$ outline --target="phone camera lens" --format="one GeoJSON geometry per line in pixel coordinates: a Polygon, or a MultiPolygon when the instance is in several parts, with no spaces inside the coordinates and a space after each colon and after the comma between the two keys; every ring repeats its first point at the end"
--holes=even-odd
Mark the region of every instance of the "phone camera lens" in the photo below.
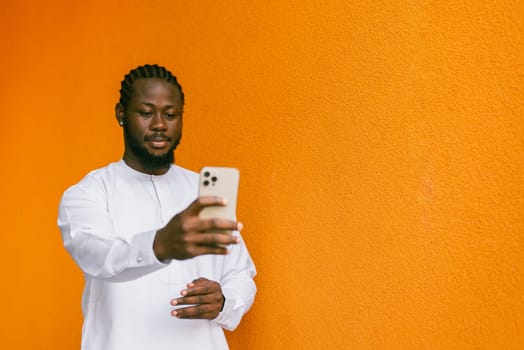
{"type": "Polygon", "coordinates": [[[209,185],[209,181],[207,180],[206,180],[203,182],[204,186],[208,186],[209,185]]]}
{"type": "Polygon", "coordinates": [[[206,171],[204,174],[205,177],[209,177],[210,175],[210,173],[206,171]]]}
{"type": "Polygon", "coordinates": [[[217,178],[218,177],[214,176],[210,179],[214,182],[218,181],[217,180],[217,178]]]}

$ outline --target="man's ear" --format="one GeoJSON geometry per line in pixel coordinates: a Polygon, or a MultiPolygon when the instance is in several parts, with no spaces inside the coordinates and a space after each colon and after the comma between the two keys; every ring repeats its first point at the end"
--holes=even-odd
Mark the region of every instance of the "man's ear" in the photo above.
{"type": "Polygon", "coordinates": [[[125,121],[125,114],[124,107],[119,103],[118,102],[115,106],[115,115],[118,122],[120,126],[123,126],[125,121]]]}

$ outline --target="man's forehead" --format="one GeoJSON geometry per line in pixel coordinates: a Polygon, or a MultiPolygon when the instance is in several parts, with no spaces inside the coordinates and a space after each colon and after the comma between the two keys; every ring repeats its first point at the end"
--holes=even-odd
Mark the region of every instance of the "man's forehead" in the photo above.
{"type": "Polygon", "coordinates": [[[133,83],[133,87],[135,91],[135,95],[140,95],[145,97],[158,96],[162,96],[172,98],[177,100],[181,100],[181,94],[179,89],[173,84],[169,82],[162,79],[156,78],[140,78],[133,83]]]}

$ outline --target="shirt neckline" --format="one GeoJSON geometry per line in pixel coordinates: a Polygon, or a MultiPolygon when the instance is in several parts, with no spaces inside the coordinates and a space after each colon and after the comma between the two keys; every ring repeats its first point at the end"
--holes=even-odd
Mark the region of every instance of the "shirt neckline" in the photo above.
{"type": "Polygon", "coordinates": [[[116,163],[125,173],[137,178],[146,179],[160,179],[168,177],[170,173],[171,173],[173,168],[173,164],[171,164],[167,172],[161,175],[147,174],[136,170],[127,165],[125,161],[122,159],[116,163]]]}

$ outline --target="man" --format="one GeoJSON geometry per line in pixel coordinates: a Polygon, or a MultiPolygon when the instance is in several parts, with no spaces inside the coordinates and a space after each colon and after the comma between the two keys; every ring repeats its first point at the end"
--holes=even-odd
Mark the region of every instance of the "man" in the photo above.
{"type": "Polygon", "coordinates": [[[163,67],[145,64],[129,72],[121,83],[120,99],[115,108],[116,118],[123,131],[125,147],[123,159],[90,173],[76,185],[65,191],[60,204],[58,221],[65,247],[85,274],[85,285],[82,301],[84,320],[82,335],[82,350],[141,349],[228,349],[222,329],[234,330],[253,302],[256,290],[253,280],[255,268],[239,232],[243,226],[239,222],[217,219],[202,220],[197,216],[204,207],[224,205],[224,199],[211,197],[197,198],[199,175],[173,164],[174,152],[181,139],[184,95],[176,77],[163,67]]]}

